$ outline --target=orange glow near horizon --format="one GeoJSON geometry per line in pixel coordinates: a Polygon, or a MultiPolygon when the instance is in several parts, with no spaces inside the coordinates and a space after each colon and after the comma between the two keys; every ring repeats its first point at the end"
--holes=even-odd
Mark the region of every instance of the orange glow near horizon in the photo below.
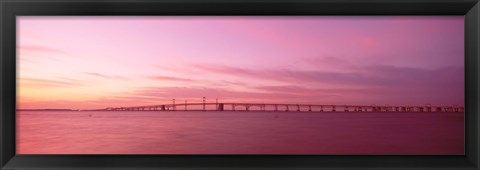
{"type": "Polygon", "coordinates": [[[464,105],[464,29],[463,16],[376,16],[362,17],[342,16],[294,17],[224,16],[212,17],[172,16],[150,17],[97,17],[19,16],[17,24],[17,109],[24,109],[88,109],[170,103],[172,99],[180,101],[200,102],[204,96],[209,101],[238,102],[291,103],[348,104],[403,104],[464,105]]]}

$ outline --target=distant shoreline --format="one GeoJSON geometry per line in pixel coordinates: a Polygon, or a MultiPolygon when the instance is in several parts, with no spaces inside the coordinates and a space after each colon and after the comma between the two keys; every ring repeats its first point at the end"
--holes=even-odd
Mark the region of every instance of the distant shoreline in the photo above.
{"type": "Polygon", "coordinates": [[[15,111],[80,111],[77,109],[18,109],[15,111]]]}

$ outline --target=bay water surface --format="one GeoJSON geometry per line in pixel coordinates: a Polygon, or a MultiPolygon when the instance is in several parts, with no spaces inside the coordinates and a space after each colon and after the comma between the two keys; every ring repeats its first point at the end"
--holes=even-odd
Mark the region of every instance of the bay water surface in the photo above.
{"type": "Polygon", "coordinates": [[[17,154],[464,154],[464,114],[460,113],[414,112],[416,113],[393,112],[285,112],[197,111],[121,111],[117,112],[109,111],[17,111],[17,154]]]}

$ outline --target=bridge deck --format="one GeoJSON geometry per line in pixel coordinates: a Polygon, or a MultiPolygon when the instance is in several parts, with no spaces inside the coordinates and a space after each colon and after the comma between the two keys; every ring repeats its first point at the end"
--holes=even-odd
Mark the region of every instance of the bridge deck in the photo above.
{"type": "Polygon", "coordinates": [[[416,105],[397,105],[393,106],[385,105],[387,106],[365,105],[331,105],[309,104],[283,104],[261,103],[179,103],[175,104],[170,104],[140,106],[120,107],[110,107],[103,109],[97,109],[104,111],[173,111],[177,110],[186,111],[196,111],[200,110],[207,111],[297,111],[320,112],[392,112],[464,112],[464,106],[438,106],[426,105],[422,106],[416,105]],[[194,109],[188,106],[198,106],[194,109]]]}

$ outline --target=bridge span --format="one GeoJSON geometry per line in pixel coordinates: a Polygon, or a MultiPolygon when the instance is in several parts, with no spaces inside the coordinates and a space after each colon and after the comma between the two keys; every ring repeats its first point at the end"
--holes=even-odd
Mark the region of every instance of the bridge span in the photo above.
{"type": "Polygon", "coordinates": [[[453,106],[433,106],[428,104],[421,106],[417,105],[415,106],[399,105],[391,106],[387,105],[383,106],[369,105],[330,105],[308,104],[274,104],[252,103],[208,103],[204,102],[200,103],[177,103],[173,102],[172,104],[153,105],[141,106],[119,107],[110,107],[103,109],[97,109],[101,111],[269,111],[300,112],[464,112],[464,107],[455,105],[453,106]]]}

